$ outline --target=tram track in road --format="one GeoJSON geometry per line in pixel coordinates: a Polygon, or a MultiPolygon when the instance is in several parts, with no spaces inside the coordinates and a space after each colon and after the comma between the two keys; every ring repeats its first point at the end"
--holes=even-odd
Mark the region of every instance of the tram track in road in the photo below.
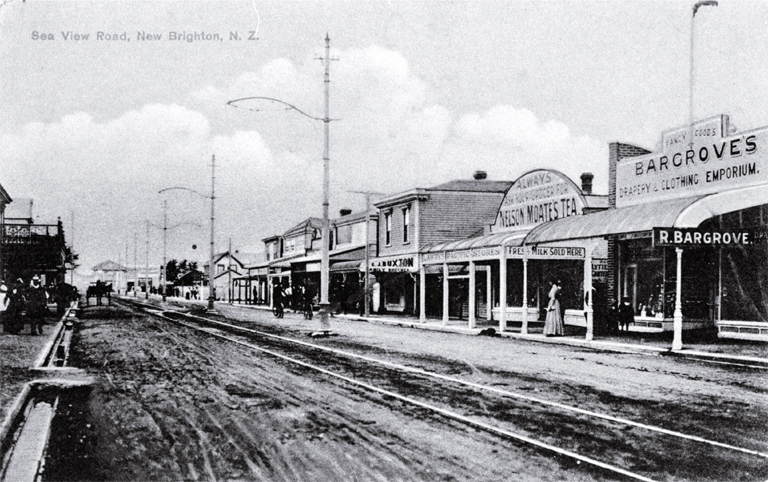
{"type": "MultiPolygon", "coordinates": [[[[532,446],[579,464],[585,464],[630,480],[649,480],[663,472],[658,468],[674,462],[674,457],[666,456],[644,464],[637,462],[648,457],[649,447],[655,447],[656,452],[684,453],[688,462],[718,459],[724,464],[747,463],[744,459],[759,460],[763,465],[768,454],[758,451],[589,410],[424,370],[308,342],[185,313],[164,311],[153,307],[146,307],[152,313],[165,319],[271,356],[342,382],[439,415],[508,439],[532,446]],[[376,366],[383,372],[371,377],[370,366],[376,366]],[[727,452],[735,455],[722,456],[727,452]],[[692,451],[700,454],[691,456],[692,451]]],[[[676,480],[697,480],[685,478],[676,480]]]]}

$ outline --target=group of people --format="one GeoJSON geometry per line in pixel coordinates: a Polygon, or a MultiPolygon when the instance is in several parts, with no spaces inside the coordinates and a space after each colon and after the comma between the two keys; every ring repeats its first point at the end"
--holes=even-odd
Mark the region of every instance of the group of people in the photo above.
{"type": "MultiPolygon", "coordinates": [[[[631,299],[628,297],[623,297],[605,313],[601,306],[594,306],[595,311],[596,323],[604,327],[605,334],[613,334],[619,331],[629,332],[629,327],[634,321],[634,309],[631,304],[631,299]]],[[[564,322],[563,311],[560,304],[561,282],[557,279],[552,279],[549,294],[549,299],[543,333],[547,336],[560,336],[564,334],[564,322]]],[[[599,304],[597,293],[593,291],[594,302],[599,304]]]]}
{"type": "Polygon", "coordinates": [[[47,304],[49,296],[42,284],[39,276],[34,274],[28,286],[20,278],[8,286],[4,281],[0,281],[0,315],[4,332],[12,334],[19,334],[22,330],[26,320],[30,325],[30,335],[43,335],[43,327],[45,320],[45,316],[48,312],[47,304]]]}

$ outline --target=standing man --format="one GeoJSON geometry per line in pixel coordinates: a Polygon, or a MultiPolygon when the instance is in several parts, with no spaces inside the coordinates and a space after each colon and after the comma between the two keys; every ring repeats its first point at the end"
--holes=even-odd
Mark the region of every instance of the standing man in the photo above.
{"type": "Polygon", "coordinates": [[[4,315],[6,332],[13,334],[18,334],[23,328],[22,312],[24,309],[24,303],[25,303],[22,291],[23,289],[23,282],[20,278],[14,283],[12,283],[7,294],[7,306],[4,315]]]}
{"type": "Polygon", "coordinates": [[[27,291],[27,315],[30,321],[31,335],[43,335],[43,330],[44,318],[47,311],[47,294],[40,282],[40,276],[34,275],[27,291]]]}
{"type": "Polygon", "coordinates": [[[9,297],[8,289],[4,281],[0,281],[0,324],[2,324],[4,332],[9,332],[9,325],[6,325],[6,320],[5,313],[8,306],[10,300],[9,297]]]}

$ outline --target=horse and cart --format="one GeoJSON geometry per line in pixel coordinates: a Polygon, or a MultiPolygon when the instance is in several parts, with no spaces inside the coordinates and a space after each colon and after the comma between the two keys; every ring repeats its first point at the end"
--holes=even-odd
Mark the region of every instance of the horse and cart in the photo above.
{"type": "Polygon", "coordinates": [[[96,297],[96,305],[101,305],[102,298],[107,298],[107,305],[111,305],[111,294],[113,290],[112,283],[107,283],[100,281],[96,281],[96,283],[89,286],[86,291],[86,304],[89,305],[90,303],[89,301],[91,297],[96,297]]]}

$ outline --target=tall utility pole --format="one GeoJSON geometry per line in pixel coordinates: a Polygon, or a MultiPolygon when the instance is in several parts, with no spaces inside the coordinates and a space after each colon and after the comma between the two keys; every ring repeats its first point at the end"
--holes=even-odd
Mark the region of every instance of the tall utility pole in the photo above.
{"type": "Polygon", "coordinates": [[[139,286],[138,277],[137,253],[137,251],[138,234],[136,231],[134,234],[134,273],[135,277],[134,293],[137,293],[136,289],[137,290],[139,286]]]}
{"type": "MultiPolygon", "coordinates": [[[[75,226],[74,221],[75,217],[74,214],[74,210],[71,213],[72,224],[71,235],[70,249],[73,256],[74,254],[74,240],[75,226]]],[[[72,265],[70,276],[70,285],[74,285],[74,279],[73,281],[75,267],[74,264],[74,259],[72,265]]]]}
{"type": "Polygon", "coordinates": [[[312,334],[314,336],[330,334],[329,314],[330,310],[330,304],[328,298],[329,274],[329,241],[330,231],[328,210],[329,212],[329,123],[334,119],[330,119],[329,96],[330,72],[330,61],[335,59],[330,58],[330,39],[327,32],[325,40],[325,54],[323,58],[325,67],[324,78],[325,89],[324,94],[325,102],[324,117],[320,118],[310,115],[293,105],[278,99],[267,97],[246,97],[228,101],[228,105],[235,107],[241,102],[252,100],[257,100],[282,104],[313,120],[324,121],[324,127],[323,182],[323,214],[321,260],[320,307],[319,317],[320,323],[320,331],[312,334]]]}
{"type": "Polygon", "coordinates": [[[232,265],[231,261],[232,257],[232,239],[230,236],[229,240],[228,253],[227,260],[228,258],[227,264],[228,263],[227,267],[228,275],[228,300],[229,304],[232,304],[233,291],[232,282],[232,271],[231,273],[232,265]]]}
{"type": "Polygon", "coordinates": [[[149,241],[150,223],[148,218],[146,221],[146,261],[145,284],[145,299],[148,299],[149,295],[149,241]]]}
{"type": "Polygon", "coordinates": [[[214,225],[215,215],[215,155],[212,155],[212,162],[211,192],[210,197],[192,189],[184,187],[176,187],[166,188],[159,191],[161,193],[171,190],[182,190],[189,191],[201,197],[206,198],[211,200],[210,233],[210,255],[208,275],[209,281],[208,312],[214,311],[214,257],[215,253],[214,249],[214,245],[215,223],[214,225]]]}
{"type": "Polygon", "coordinates": [[[126,268],[124,276],[124,280],[126,288],[125,293],[126,297],[128,293],[128,290],[129,271],[128,264],[129,250],[129,246],[126,242],[125,247],[125,266],[126,268]]]}
{"type": "Polygon", "coordinates": [[[353,193],[365,194],[366,209],[365,243],[364,280],[364,317],[370,317],[370,299],[369,295],[370,291],[370,210],[370,201],[371,195],[379,195],[384,194],[379,192],[365,191],[352,191],[353,193]]]}
{"type": "Polygon", "coordinates": [[[167,278],[167,231],[167,200],[164,200],[163,206],[164,210],[163,235],[163,262],[161,268],[162,284],[161,282],[162,290],[162,301],[165,302],[166,300],[167,278]]]}
{"type": "Polygon", "coordinates": [[[718,2],[714,0],[701,0],[694,5],[692,10],[691,25],[690,52],[690,63],[689,86],[689,148],[692,149],[694,141],[694,83],[694,37],[695,15],[700,7],[707,6],[718,6],[718,2]]]}
{"type": "Polygon", "coordinates": [[[324,79],[325,91],[324,132],[325,136],[323,160],[323,213],[321,259],[321,292],[319,317],[320,319],[320,330],[324,332],[330,332],[329,314],[330,306],[328,295],[329,289],[329,238],[330,234],[329,223],[329,126],[330,120],[329,95],[330,73],[330,39],[328,33],[326,35],[325,55],[324,59],[325,67],[324,79]]]}
{"type": "Polygon", "coordinates": [[[209,286],[208,311],[214,311],[214,303],[215,299],[214,290],[214,255],[215,257],[214,246],[215,241],[214,238],[214,225],[215,213],[214,209],[215,199],[215,155],[213,155],[212,160],[211,197],[210,195],[211,203],[211,211],[210,224],[211,228],[210,239],[210,250],[209,273],[209,286]]]}

